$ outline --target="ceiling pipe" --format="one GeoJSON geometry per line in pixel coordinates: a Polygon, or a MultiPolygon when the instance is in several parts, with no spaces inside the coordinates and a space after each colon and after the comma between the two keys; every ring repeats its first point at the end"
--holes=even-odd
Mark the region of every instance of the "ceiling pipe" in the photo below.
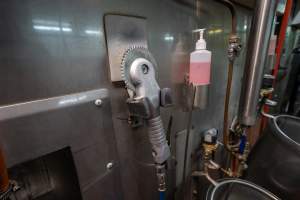
{"type": "Polygon", "coordinates": [[[277,0],[260,0],[256,1],[256,5],[252,22],[248,44],[244,74],[241,94],[239,108],[239,115],[238,119],[240,124],[246,126],[253,126],[256,122],[257,115],[258,111],[258,105],[260,90],[262,82],[265,63],[267,56],[267,52],[269,45],[273,21],[275,14],[277,0]]]}

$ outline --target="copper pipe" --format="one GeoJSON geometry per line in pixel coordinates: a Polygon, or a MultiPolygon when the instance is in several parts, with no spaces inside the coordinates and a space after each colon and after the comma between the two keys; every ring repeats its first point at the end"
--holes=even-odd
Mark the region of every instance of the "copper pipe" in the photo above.
{"type": "MultiPolygon", "coordinates": [[[[225,107],[224,113],[223,132],[223,143],[227,148],[228,142],[228,122],[229,108],[230,96],[231,92],[231,88],[233,73],[233,68],[234,62],[233,60],[229,60],[228,69],[228,74],[226,92],[224,107],[225,107]]],[[[235,7],[233,3],[229,0],[215,0],[220,3],[221,3],[227,7],[230,11],[232,19],[231,28],[231,37],[236,35],[237,33],[237,16],[235,7]]]]}
{"type": "Polygon", "coordinates": [[[233,75],[233,65],[234,65],[233,61],[230,61],[228,65],[228,75],[227,82],[226,93],[224,107],[225,107],[224,114],[223,132],[223,143],[227,148],[228,142],[228,136],[229,134],[228,129],[229,131],[228,125],[229,107],[230,100],[231,88],[232,81],[233,75]]]}
{"type": "Polygon", "coordinates": [[[236,35],[237,31],[237,19],[236,10],[234,4],[229,0],[215,0],[218,2],[223,4],[224,5],[230,10],[232,18],[232,28],[231,33],[232,35],[236,35]]]}
{"type": "Polygon", "coordinates": [[[1,148],[0,149],[0,194],[7,191],[9,188],[9,180],[8,173],[5,161],[3,152],[1,148]]]}

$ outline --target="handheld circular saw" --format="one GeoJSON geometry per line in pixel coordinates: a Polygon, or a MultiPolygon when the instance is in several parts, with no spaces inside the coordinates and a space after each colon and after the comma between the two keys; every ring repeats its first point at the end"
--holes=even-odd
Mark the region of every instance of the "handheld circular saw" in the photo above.
{"type": "Polygon", "coordinates": [[[157,66],[156,62],[151,53],[146,48],[142,47],[132,47],[127,50],[124,55],[121,65],[121,71],[122,77],[126,85],[127,90],[129,94],[129,98],[127,101],[130,113],[136,116],[142,117],[147,120],[149,136],[150,142],[152,146],[154,161],[159,164],[163,163],[169,158],[170,154],[170,150],[167,142],[165,133],[160,115],[161,95],[161,90],[156,80],[155,75],[155,70],[157,66]]]}

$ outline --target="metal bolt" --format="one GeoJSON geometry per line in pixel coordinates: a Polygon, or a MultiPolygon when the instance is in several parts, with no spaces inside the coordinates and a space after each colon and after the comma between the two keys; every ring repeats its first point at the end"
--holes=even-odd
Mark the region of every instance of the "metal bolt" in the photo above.
{"type": "Polygon", "coordinates": [[[110,163],[107,163],[106,167],[109,171],[110,170],[112,169],[114,165],[113,162],[108,162],[110,163]]]}
{"type": "Polygon", "coordinates": [[[95,105],[97,106],[101,106],[102,104],[102,100],[101,99],[97,99],[96,101],[95,99],[95,105]]]}
{"type": "Polygon", "coordinates": [[[144,64],[143,66],[142,64],[142,70],[144,74],[147,74],[149,70],[149,67],[148,66],[144,64]]]}

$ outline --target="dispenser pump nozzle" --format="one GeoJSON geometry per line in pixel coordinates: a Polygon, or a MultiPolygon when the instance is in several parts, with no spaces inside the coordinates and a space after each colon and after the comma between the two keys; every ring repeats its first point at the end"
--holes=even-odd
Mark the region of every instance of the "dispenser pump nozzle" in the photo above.
{"type": "Polygon", "coordinates": [[[193,31],[193,32],[197,33],[195,32],[199,32],[199,39],[196,44],[196,50],[205,50],[206,48],[206,41],[204,39],[204,31],[207,29],[197,29],[193,31]]]}

